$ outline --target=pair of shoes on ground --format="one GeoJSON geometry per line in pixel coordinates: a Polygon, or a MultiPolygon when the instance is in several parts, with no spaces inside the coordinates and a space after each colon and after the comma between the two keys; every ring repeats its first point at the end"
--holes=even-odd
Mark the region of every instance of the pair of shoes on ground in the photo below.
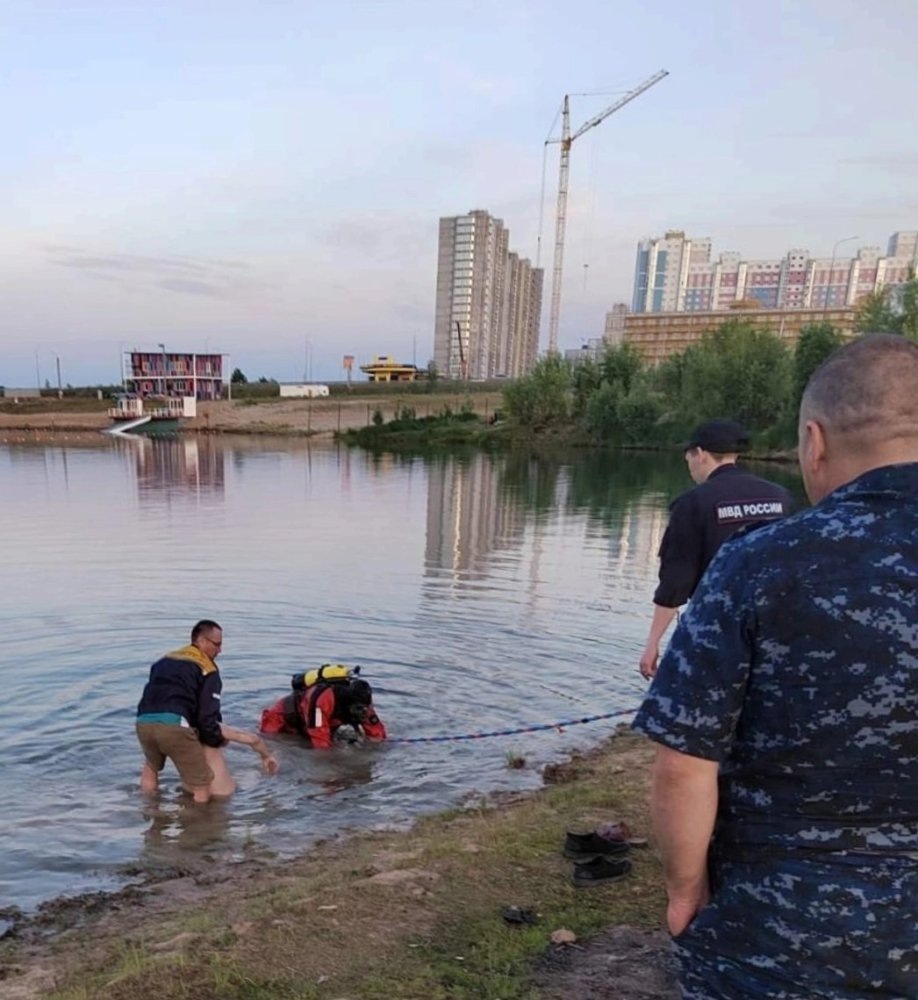
{"type": "Polygon", "coordinates": [[[631,848],[626,839],[608,838],[595,831],[582,834],[568,831],[566,835],[563,851],[565,857],[576,861],[571,880],[576,887],[585,887],[608,883],[625,877],[631,870],[632,864],[625,856],[631,848]]]}

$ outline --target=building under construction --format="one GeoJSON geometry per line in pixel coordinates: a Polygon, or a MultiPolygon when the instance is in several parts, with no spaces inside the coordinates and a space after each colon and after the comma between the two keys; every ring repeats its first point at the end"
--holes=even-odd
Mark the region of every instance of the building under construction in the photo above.
{"type": "MultiPolygon", "coordinates": [[[[806,326],[825,323],[833,326],[845,338],[853,336],[857,309],[850,306],[822,309],[775,309],[761,308],[755,300],[730,309],[708,312],[695,311],[691,312],[629,313],[614,318],[621,320],[620,342],[635,348],[645,361],[654,365],[675,354],[680,354],[726,323],[739,322],[758,331],[768,331],[793,346],[806,326]]],[[[616,343],[608,335],[604,343],[616,343]]],[[[609,327],[610,314],[607,318],[607,332],[609,327]]]]}
{"type": "Polygon", "coordinates": [[[444,378],[481,380],[497,377],[518,377],[530,373],[537,359],[542,298],[542,271],[531,266],[530,261],[509,250],[509,232],[501,220],[482,210],[474,210],[462,216],[440,218],[434,354],[436,369],[444,378]]]}

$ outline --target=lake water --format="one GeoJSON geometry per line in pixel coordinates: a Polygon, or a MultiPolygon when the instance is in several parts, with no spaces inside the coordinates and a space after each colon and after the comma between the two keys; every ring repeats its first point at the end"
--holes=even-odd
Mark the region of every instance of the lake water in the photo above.
{"type": "Polygon", "coordinates": [[[512,456],[401,458],[273,438],[115,439],[101,437],[76,444],[0,444],[2,579],[0,670],[0,905],[30,908],[51,896],[116,887],[137,871],[303,851],[316,839],[346,829],[390,825],[460,802],[469,794],[537,786],[541,765],[606,737],[614,721],[488,739],[308,751],[290,737],[275,741],[282,771],[272,780],[261,775],[251,750],[231,746],[227,752],[240,789],[230,803],[188,809],[168,764],[160,802],[143,802],[136,790],[141,757],[132,724],[151,661],[186,642],[193,621],[210,616],[224,625],[224,720],[254,729],[262,708],[288,691],[290,673],[329,661],[361,664],[391,736],[406,738],[514,729],[635,708],[644,688],[635,666],[648,628],[658,549],[669,499],[690,485],[680,456],[590,455],[559,462],[512,456]],[[526,757],[525,770],[507,768],[508,750],[526,757]]]}

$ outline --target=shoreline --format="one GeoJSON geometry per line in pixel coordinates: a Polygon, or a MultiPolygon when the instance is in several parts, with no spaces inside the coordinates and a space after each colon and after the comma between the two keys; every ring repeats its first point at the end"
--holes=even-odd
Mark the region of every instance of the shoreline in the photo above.
{"type": "MultiPolygon", "coordinates": [[[[179,435],[236,433],[241,434],[332,438],[336,432],[370,426],[378,409],[386,420],[393,419],[403,407],[411,407],[420,415],[436,414],[448,406],[456,412],[469,400],[476,413],[487,419],[500,405],[500,396],[494,393],[467,396],[461,393],[451,392],[411,396],[394,394],[375,397],[336,397],[311,400],[296,399],[242,400],[225,400],[198,403],[198,416],[183,420],[179,435]]],[[[76,406],[65,400],[61,405],[35,410],[24,404],[17,407],[6,405],[0,408],[0,442],[11,433],[54,435],[81,432],[102,432],[113,425],[105,409],[94,406],[87,412],[86,406],[76,406]]]]}
{"type": "MultiPolygon", "coordinates": [[[[387,421],[395,418],[403,406],[413,406],[419,416],[434,414],[449,406],[456,412],[470,399],[476,411],[486,421],[500,406],[500,398],[494,395],[463,396],[450,394],[380,397],[335,398],[305,401],[297,399],[258,401],[221,401],[201,404],[199,416],[185,421],[178,434],[179,439],[185,437],[235,435],[253,437],[284,437],[303,440],[332,441],[338,432],[353,431],[372,426],[373,414],[378,407],[387,421]]],[[[0,409],[0,444],[26,444],[47,441],[88,444],[112,424],[105,412],[72,412],[63,408],[31,413],[11,413],[0,409]]],[[[741,461],[792,465],[798,460],[794,450],[781,450],[761,453],[751,452],[742,455],[741,461]]],[[[545,439],[527,438],[517,444],[535,450],[567,446],[549,435],[545,439]]],[[[656,446],[624,446],[616,450],[640,453],[672,450],[656,446]]],[[[382,449],[391,446],[397,450],[410,444],[387,439],[382,449]]],[[[585,445],[581,443],[577,446],[586,450],[603,449],[603,445],[585,445]]],[[[143,439],[142,434],[129,437],[143,439]]]]}
{"type": "Polygon", "coordinates": [[[0,938],[0,983],[8,1000],[35,1000],[52,995],[59,1000],[172,1000],[181,997],[259,1000],[320,997],[476,1000],[485,995],[603,1000],[618,997],[674,998],[667,934],[662,930],[663,896],[660,868],[651,849],[632,848],[633,872],[609,886],[574,889],[569,882],[571,864],[560,855],[564,831],[624,820],[641,837],[648,831],[647,793],[652,744],[622,727],[596,747],[544,768],[541,788],[474,799],[463,807],[419,819],[409,828],[348,833],[319,843],[299,858],[279,861],[256,856],[237,862],[214,862],[203,855],[193,867],[148,872],[122,890],[49,900],[0,938]],[[535,926],[511,927],[500,915],[510,905],[538,913],[535,926]],[[570,944],[552,943],[551,934],[563,928],[576,936],[570,944]],[[610,952],[616,962],[615,991],[609,984],[610,952]],[[291,936],[308,947],[291,952],[291,936]],[[499,967],[499,994],[490,992],[499,967]]]}

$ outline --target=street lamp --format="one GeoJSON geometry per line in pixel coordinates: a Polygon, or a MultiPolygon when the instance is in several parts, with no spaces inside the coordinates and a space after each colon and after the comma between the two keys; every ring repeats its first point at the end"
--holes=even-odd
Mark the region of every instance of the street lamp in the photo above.
{"type": "Polygon", "coordinates": [[[823,306],[823,311],[826,312],[830,287],[832,281],[837,249],[842,244],[854,240],[861,239],[856,235],[840,239],[834,244],[832,254],[830,268],[827,280],[825,286],[823,306]]]}
{"type": "Polygon", "coordinates": [[[159,343],[158,345],[162,352],[163,366],[163,370],[162,385],[164,398],[167,397],[166,368],[166,352],[164,343],[159,343]]]}

